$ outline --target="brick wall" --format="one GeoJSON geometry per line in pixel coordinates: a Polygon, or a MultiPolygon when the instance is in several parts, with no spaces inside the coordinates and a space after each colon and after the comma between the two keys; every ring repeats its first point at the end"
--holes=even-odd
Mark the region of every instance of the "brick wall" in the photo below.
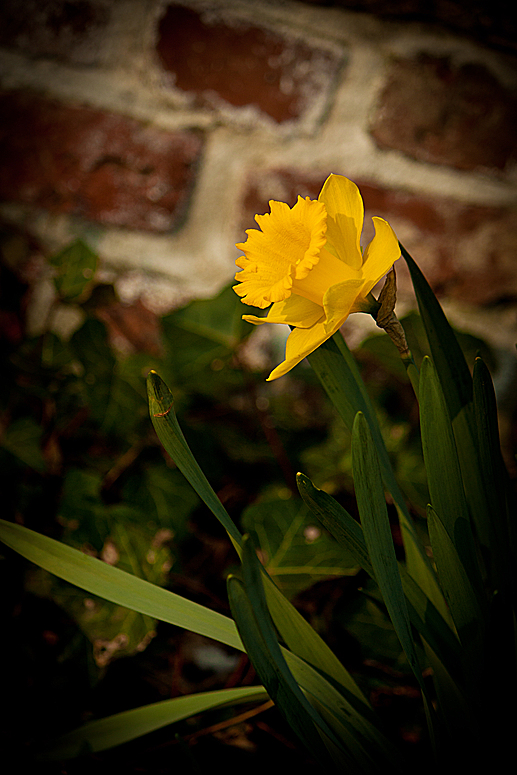
{"type": "MultiPolygon", "coordinates": [[[[293,203],[298,195],[315,195],[330,171],[348,176],[361,186],[367,213],[385,216],[421,266],[458,324],[510,348],[517,338],[517,52],[513,24],[500,3],[435,2],[276,2],[264,0],[185,0],[181,3],[145,0],[3,0],[0,18],[0,217],[23,230],[50,251],[81,235],[103,257],[101,276],[114,280],[123,300],[161,312],[189,298],[212,295],[233,277],[235,244],[272,197],[293,203]]],[[[401,309],[412,304],[407,276],[400,270],[401,309]]]]}

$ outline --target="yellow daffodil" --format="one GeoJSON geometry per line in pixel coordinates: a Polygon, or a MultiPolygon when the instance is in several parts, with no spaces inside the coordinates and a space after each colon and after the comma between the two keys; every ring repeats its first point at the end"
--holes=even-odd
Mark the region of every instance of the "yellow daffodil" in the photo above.
{"type": "Polygon", "coordinates": [[[400,255],[398,241],[390,225],[382,218],[374,217],[375,236],[363,252],[359,246],[364,217],[363,201],[356,185],[343,176],[329,175],[317,200],[299,197],[292,209],[285,203],[270,201],[270,214],[254,216],[261,230],[248,229],[246,242],[236,246],[245,253],[235,261],[240,270],[235,277],[238,282],[234,289],[244,303],[263,309],[272,305],[266,317],[243,315],[244,319],[253,324],[278,323],[290,325],[293,329],[287,340],[285,361],[275,368],[267,379],[272,380],[285,374],[336,332],[352,312],[371,311],[373,305],[366,298],[376,284],[391,268],[400,255]]]}

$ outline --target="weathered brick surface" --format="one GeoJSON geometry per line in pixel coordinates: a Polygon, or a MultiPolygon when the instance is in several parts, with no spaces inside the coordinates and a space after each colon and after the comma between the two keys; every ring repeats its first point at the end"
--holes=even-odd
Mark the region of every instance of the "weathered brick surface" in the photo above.
{"type": "MultiPolygon", "coordinates": [[[[370,216],[377,215],[383,217],[394,227],[400,239],[419,264],[437,294],[469,304],[482,305],[517,302],[517,273],[516,269],[517,241],[517,210],[509,208],[484,207],[464,204],[452,199],[414,194],[400,190],[380,187],[368,181],[357,180],[365,205],[364,241],[368,242],[374,234],[370,216]]],[[[298,195],[316,197],[328,173],[307,177],[293,171],[277,170],[267,174],[267,182],[258,176],[252,177],[244,198],[242,228],[257,228],[253,215],[269,212],[268,199],[278,199],[293,205],[298,195]]],[[[407,272],[402,261],[398,264],[399,290],[401,297],[412,295],[407,272]]]]}
{"type": "Polygon", "coordinates": [[[160,324],[158,316],[147,308],[140,298],[129,304],[124,304],[114,299],[110,304],[99,306],[96,310],[97,315],[107,326],[110,337],[114,345],[120,349],[141,352],[147,352],[156,356],[163,355],[160,324]]]}
{"type": "Polygon", "coordinates": [[[373,14],[385,19],[405,22],[414,21],[441,27],[461,35],[467,35],[481,42],[495,47],[513,51],[517,50],[517,15],[511,13],[511,4],[505,0],[450,0],[382,0],[331,0],[300,0],[308,4],[325,6],[330,4],[348,10],[373,14]]]}
{"type": "Polygon", "coordinates": [[[298,41],[288,40],[277,33],[246,22],[199,14],[188,7],[170,5],[160,21],[157,51],[164,68],[173,76],[176,87],[195,96],[196,105],[209,106],[221,99],[236,107],[255,106],[279,123],[298,118],[322,89],[327,88],[339,65],[337,57],[298,41]]]}
{"type": "Polygon", "coordinates": [[[486,68],[478,64],[464,64],[457,68],[448,59],[422,54],[416,58],[396,60],[393,64],[374,116],[371,132],[379,147],[396,149],[419,160],[440,164],[446,164],[464,170],[472,170],[479,167],[504,169],[506,165],[517,160],[517,94],[504,88],[486,68]]]}
{"type": "Polygon", "coordinates": [[[134,229],[162,232],[171,230],[184,216],[202,147],[202,137],[192,132],[167,132],[116,114],[82,107],[74,107],[26,94],[13,92],[0,95],[0,198],[41,206],[52,212],[68,213],[105,224],[134,229]]]}
{"type": "Polygon", "coordinates": [[[97,63],[105,46],[108,42],[102,34],[110,17],[111,7],[109,0],[25,0],[4,0],[0,5],[0,44],[18,49],[31,56],[48,56],[61,61],[86,65],[97,63]]]}

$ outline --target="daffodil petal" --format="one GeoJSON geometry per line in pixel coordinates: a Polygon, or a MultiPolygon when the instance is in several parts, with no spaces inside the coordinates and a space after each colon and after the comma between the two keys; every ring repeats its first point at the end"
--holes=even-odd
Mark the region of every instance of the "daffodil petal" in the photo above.
{"type": "Polygon", "coordinates": [[[364,257],[363,267],[362,271],[365,282],[361,295],[366,296],[376,284],[391,268],[395,262],[399,258],[401,253],[399,244],[396,236],[392,228],[384,219],[377,217],[373,217],[375,229],[375,236],[365,250],[364,257]]]}
{"type": "Polygon", "coordinates": [[[271,323],[284,324],[304,328],[308,328],[318,321],[322,316],[323,311],[321,306],[302,297],[293,294],[290,298],[283,302],[279,302],[272,305],[268,313],[265,317],[258,317],[251,315],[244,315],[243,319],[256,325],[264,323],[271,323]]]}
{"type": "Polygon", "coordinates": [[[326,324],[327,330],[333,333],[339,328],[352,311],[354,303],[357,297],[362,291],[364,283],[364,279],[355,279],[339,283],[329,288],[324,296],[323,303],[326,316],[326,324]]]}
{"type": "Polygon", "coordinates": [[[327,243],[326,247],[345,263],[355,269],[360,269],[362,262],[362,258],[360,246],[360,238],[363,226],[364,216],[364,208],[363,201],[358,188],[353,182],[342,176],[331,174],[325,182],[318,198],[325,206],[327,213],[327,243]]]}
{"type": "Polygon", "coordinates": [[[268,322],[282,323],[302,328],[309,328],[321,318],[323,313],[321,306],[303,297],[293,294],[290,298],[285,301],[273,305],[268,315],[268,322]]]}
{"type": "Polygon", "coordinates": [[[286,347],[286,357],[284,361],[272,371],[266,381],[270,381],[284,375],[300,362],[314,351],[333,334],[327,332],[324,317],[320,321],[308,329],[297,328],[292,331],[287,340],[286,347]]]}

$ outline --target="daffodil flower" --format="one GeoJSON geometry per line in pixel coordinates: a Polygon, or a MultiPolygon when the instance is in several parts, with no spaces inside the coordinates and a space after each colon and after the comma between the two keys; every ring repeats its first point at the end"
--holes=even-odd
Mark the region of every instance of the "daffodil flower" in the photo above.
{"type": "Polygon", "coordinates": [[[391,268],[400,255],[398,240],[389,224],[381,218],[374,216],[375,236],[362,253],[360,239],[364,218],[364,206],[358,187],[345,177],[332,174],[326,181],[317,200],[299,197],[292,209],[285,203],[270,201],[270,213],[254,216],[261,230],[248,229],[246,242],[236,246],[245,253],[235,261],[240,270],[235,277],[238,282],[234,289],[244,303],[264,309],[272,305],[266,317],[243,315],[244,320],[257,325],[268,323],[288,324],[293,329],[287,339],[285,361],[273,370],[268,381],[284,375],[336,332],[351,313],[372,311],[372,302],[366,298],[375,285],[391,268]]]}

